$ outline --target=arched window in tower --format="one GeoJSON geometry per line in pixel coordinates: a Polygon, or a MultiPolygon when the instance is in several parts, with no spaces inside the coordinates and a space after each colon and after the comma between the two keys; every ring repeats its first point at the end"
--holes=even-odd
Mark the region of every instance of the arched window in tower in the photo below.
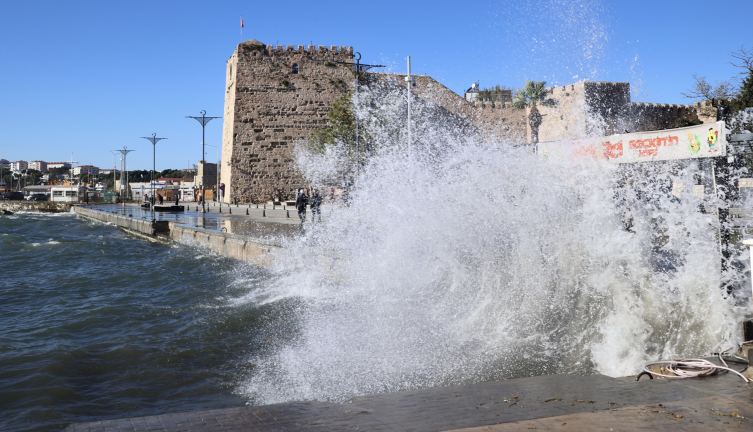
{"type": "Polygon", "coordinates": [[[294,74],[298,74],[299,68],[297,64],[293,64],[292,69],[292,73],[294,74]]]}

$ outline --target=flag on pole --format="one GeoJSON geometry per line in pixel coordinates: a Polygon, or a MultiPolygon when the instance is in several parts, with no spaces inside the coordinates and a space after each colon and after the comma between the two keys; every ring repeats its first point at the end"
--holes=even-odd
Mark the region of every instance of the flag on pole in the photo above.
{"type": "Polygon", "coordinates": [[[241,15],[240,20],[241,28],[244,28],[244,24],[242,16],[241,15]]]}

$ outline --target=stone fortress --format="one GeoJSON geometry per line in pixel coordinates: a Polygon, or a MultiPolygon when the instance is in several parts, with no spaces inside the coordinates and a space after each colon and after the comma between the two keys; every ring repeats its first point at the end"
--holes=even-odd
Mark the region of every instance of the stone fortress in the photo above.
{"type": "MultiPolygon", "coordinates": [[[[325,128],[328,123],[328,111],[341,95],[353,89],[354,77],[352,66],[339,63],[353,61],[353,47],[297,46],[266,45],[254,40],[248,40],[238,45],[227,63],[222,153],[221,182],[226,185],[225,200],[247,203],[290,198],[306,183],[293,165],[293,149],[296,142],[307,139],[313,130],[325,128]]],[[[542,122],[538,127],[538,141],[543,142],[648,130],[657,130],[673,127],[677,118],[699,119],[705,123],[717,121],[706,103],[693,106],[635,103],[630,100],[630,83],[597,82],[585,81],[563,86],[549,87],[547,98],[550,103],[538,107],[542,122]]],[[[470,102],[427,75],[414,75],[417,85],[412,88],[416,97],[472,124],[487,137],[500,143],[521,144],[532,142],[532,130],[528,120],[531,109],[513,109],[510,102],[496,103],[470,102]]],[[[389,77],[394,83],[405,86],[404,75],[366,72],[367,77],[383,80],[389,77]]]]}

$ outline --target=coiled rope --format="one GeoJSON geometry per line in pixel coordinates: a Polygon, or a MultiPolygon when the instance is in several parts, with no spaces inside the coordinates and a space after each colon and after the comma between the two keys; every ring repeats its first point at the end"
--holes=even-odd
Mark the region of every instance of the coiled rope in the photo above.
{"type": "Polygon", "coordinates": [[[717,354],[719,359],[724,366],[720,366],[704,359],[685,359],[674,361],[660,361],[649,363],[643,368],[643,372],[636,377],[637,382],[645,373],[652,379],[656,376],[672,379],[693,378],[703,377],[715,375],[722,372],[731,372],[742,378],[747,384],[751,381],[739,372],[730,368],[728,364],[723,360],[722,354],[726,353],[729,349],[717,354]],[[649,370],[650,366],[660,365],[661,371],[666,373],[660,373],[649,370]]]}

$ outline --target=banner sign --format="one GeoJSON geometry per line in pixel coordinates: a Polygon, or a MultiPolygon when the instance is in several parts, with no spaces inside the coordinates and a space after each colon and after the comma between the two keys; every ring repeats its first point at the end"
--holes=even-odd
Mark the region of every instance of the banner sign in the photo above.
{"type": "Polygon", "coordinates": [[[616,163],[629,163],[719,157],[727,155],[727,144],[724,132],[724,122],[712,123],[682,128],[621,134],[604,137],[542,143],[537,145],[537,152],[544,160],[571,161],[592,159],[605,160],[616,163]]]}

